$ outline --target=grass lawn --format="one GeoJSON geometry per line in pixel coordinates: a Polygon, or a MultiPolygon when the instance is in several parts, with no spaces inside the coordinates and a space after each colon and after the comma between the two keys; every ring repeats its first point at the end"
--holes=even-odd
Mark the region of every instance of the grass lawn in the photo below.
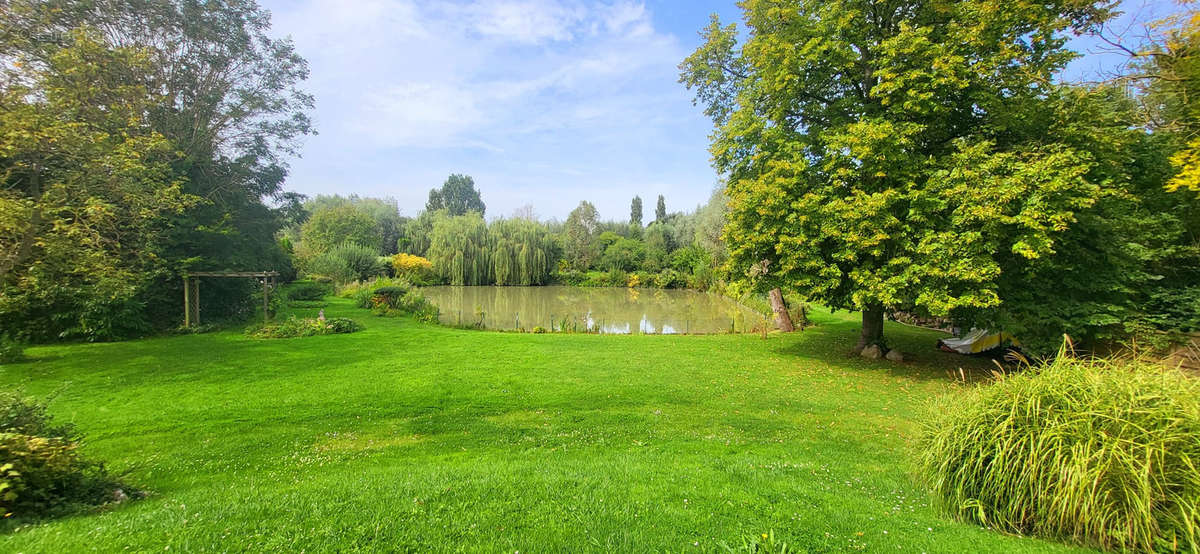
{"type": "Polygon", "coordinates": [[[459,330],[375,316],[332,298],[326,315],[354,317],[368,327],[358,334],[257,341],[232,332],[110,343],[32,347],[30,362],[5,367],[0,383],[40,397],[58,393],[50,407],[58,419],[75,422],[87,435],[86,452],[152,493],[149,498],[93,513],[26,526],[0,534],[1,552],[142,551],[645,551],[698,552],[738,549],[766,534],[798,551],[949,552],[1065,552],[1073,548],[953,522],[931,507],[928,496],[911,482],[909,443],[927,400],[954,387],[947,374],[969,360],[932,351],[935,333],[889,324],[891,342],[913,355],[910,363],[871,362],[846,355],[857,333],[856,314],[815,313],[817,327],[791,335],[645,336],[539,335],[459,330]]]}

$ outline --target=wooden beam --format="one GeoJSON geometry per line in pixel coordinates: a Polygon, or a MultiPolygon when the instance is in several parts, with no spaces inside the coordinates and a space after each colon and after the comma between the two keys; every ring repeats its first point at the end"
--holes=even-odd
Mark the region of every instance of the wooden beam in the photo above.
{"type": "Polygon", "coordinates": [[[191,314],[190,291],[191,284],[189,277],[185,275],[183,278],[184,294],[183,298],[185,315],[185,328],[190,328],[191,324],[191,314]]]}
{"type": "Polygon", "coordinates": [[[192,277],[230,277],[261,278],[278,276],[280,274],[276,271],[268,271],[266,272],[190,272],[185,275],[192,277]]]}

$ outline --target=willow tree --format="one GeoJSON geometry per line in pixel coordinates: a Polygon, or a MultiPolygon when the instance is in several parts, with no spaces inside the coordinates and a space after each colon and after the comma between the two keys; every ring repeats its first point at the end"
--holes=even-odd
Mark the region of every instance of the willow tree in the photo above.
{"type": "Polygon", "coordinates": [[[480,214],[473,213],[458,216],[442,216],[434,219],[427,256],[439,277],[453,285],[482,285],[491,284],[493,279],[493,269],[489,254],[489,241],[487,225],[480,214]]]}
{"type": "Polygon", "coordinates": [[[1066,31],[1087,29],[1107,18],[1106,6],[1073,0],[1034,2],[1023,0],[743,0],[748,39],[739,49],[737,28],[715,19],[702,34],[706,42],[681,64],[681,81],[692,89],[716,124],[711,150],[716,168],[728,177],[729,214],[724,237],[730,249],[731,270],[762,287],[790,286],[813,300],[862,312],[862,331],[857,347],[881,342],[884,309],[905,309],[939,315],[998,306],[1000,270],[1011,258],[1031,262],[1054,254],[1055,240],[1100,193],[1098,185],[1088,179],[1089,155],[1084,149],[1029,136],[1028,119],[1053,119],[1043,104],[1058,93],[1054,77],[1075,54],[1064,48],[1066,31]]]}
{"type": "Polygon", "coordinates": [[[512,219],[495,221],[489,227],[489,253],[493,267],[493,285],[544,285],[549,281],[557,256],[557,246],[553,236],[545,225],[533,221],[512,219]]]}

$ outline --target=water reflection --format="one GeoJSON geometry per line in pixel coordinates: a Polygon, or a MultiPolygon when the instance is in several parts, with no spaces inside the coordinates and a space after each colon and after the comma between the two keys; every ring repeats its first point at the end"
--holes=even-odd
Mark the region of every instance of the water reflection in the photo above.
{"type": "Polygon", "coordinates": [[[439,308],[442,322],[455,325],[481,325],[487,328],[508,330],[541,328],[621,334],[637,333],[656,334],[742,332],[763,324],[763,317],[738,303],[720,295],[678,290],[611,288],[588,288],[561,286],[526,287],[503,287],[483,286],[473,287],[439,286],[422,288],[422,292],[439,308]]]}

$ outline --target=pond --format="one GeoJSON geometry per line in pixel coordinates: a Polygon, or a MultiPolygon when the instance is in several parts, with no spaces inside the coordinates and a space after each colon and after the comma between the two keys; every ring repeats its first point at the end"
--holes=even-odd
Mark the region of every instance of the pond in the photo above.
{"type": "Polygon", "coordinates": [[[441,322],[452,325],[481,325],[485,328],[506,330],[544,328],[548,330],[565,330],[620,334],[701,334],[748,331],[762,325],[765,321],[762,315],[729,298],[714,294],[683,290],[620,288],[591,288],[564,286],[519,287],[479,286],[436,286],[421,288],[425,296],[439,308],[441,322]]]}

